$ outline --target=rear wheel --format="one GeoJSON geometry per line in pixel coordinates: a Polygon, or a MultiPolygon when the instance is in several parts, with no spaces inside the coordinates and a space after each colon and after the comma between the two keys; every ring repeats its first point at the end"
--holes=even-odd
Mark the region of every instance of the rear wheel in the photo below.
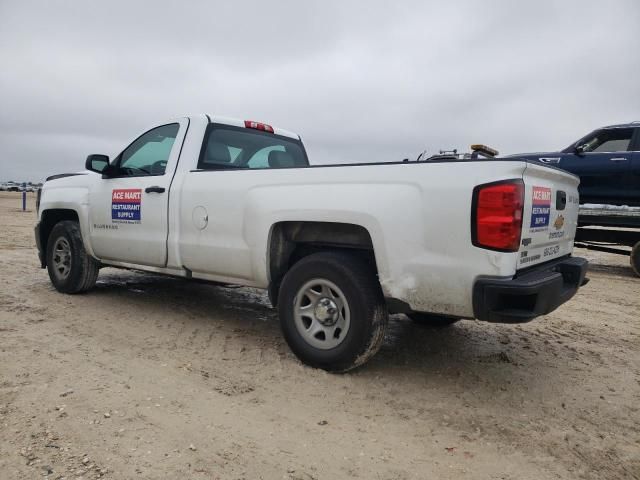
{"type": "Polygon", "coordinates": [[[99,263],[86,253],[82,240],[79,225],[74,221],[62,221],[55,225],[52,230],[47,242],[46,261],[47,268],[51,282],[59,292],[72,294],[89,290],[95,285],[99,269],[99,263]]]}
{"type": "Polygon", "coordinates": [[[417,324],[438,328],[442,328],[450,326],[459,321],[460,319],[454,317],[450,317],[434,314],[418,312],[413,312],[406,315],[417,324]]]}
{"type": "Polygon", "coordinates": [[[364,262],[352,255],[338,252],[323,252],[310,255],[297,262],[286,274],[280,287],[278,302],[281,326],[286,340],[291,349],[301,361],[311,366],[335,372],[344,372],[363,364],[378,351],[382,343],[388,320],[385,302],[374,270],[364,262]]]}

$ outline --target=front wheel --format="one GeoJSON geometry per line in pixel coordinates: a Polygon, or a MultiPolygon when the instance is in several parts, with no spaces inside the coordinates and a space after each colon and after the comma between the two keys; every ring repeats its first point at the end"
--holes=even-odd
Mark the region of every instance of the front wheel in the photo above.
{"type": "Polygon", "coordinates": [[[95,285],[99,269],[99,263],[86,253],[82,240],[79,225],[74,221],[63,221],[56,224],[53,228],[47,242],[46,263],[50,279],[55,288],[62,293],[74,294],[89,290],[95,285]]]}
{"type": "Polygon", "coordinates": [[[310,255],[297,262],[286,274],[280,287],[278,302],[281,326],[285,338],[290,348],[301,361],[311,366],[335,372],[344,372],[363,364],[378,351],[382,343],[388,320],[388,315],[381,290],[374,270],[356,256],[338,252],[323,252],[310,255]]]}

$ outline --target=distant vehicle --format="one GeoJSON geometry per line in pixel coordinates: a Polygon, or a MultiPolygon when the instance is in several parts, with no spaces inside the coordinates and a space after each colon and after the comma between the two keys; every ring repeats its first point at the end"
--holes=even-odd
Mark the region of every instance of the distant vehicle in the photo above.
{"type": "Polygon", "coordinates": [[[36,192],[43,185],[39,184],[34,184],[30,183],[18,182],[9,181],[4,183],[0,185],[0,191],[7,191],[24,192],[22,191],[31,192],[36,192]]]}
{"type": "Polygon", "coordinates": [[[552,165],[578,175],[581,181],[579,187],[580,203],[640,206],[640,121],[608,126],[596,130],[578,140],[565,149],[559,152],[533,153],[510,155],[512,157],[537,160],[548,165],[552,165]]]}
{"type": "Polygon", "coordinates": [[[7,191],[13,191],[18,192],[22,190],[21,184],[12,181],[8,181],[4,186],[5,186],[4,190],[7,191]]]}
{"type": "MultiPolygon", "coordinates": [[[[299,135],[262,123],[201,115],[159,124],[142,134],[111,161],[104,155],[89,155],[85,165],[88,172],[51,176],[40,192],[35,235],[42,267],[47,267],[52,284],[62,293],[78,293],[94,287],[100,267],[109,265],[197,280],[264,288],[279,311],[283,334],[293,352],[305,363],[332,371],[345,371],[364,363],[380,348],[390,313],[405,313],[416,322],[444,326],[463,318],[510,323],[525,322],[550,312],[571,298],[585,281],[587,260],[571,256],[578,217],[577,176],[535,162],[519,160],[452,160],[311,166],[299,135]]],[[[483,146],[475,151],[496,152],[483,146]]]]}

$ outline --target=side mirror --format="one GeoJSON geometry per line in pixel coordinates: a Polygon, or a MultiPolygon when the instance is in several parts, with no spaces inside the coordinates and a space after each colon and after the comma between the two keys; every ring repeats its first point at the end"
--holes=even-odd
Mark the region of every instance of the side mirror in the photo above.
{"type": "Polygon", "coordinates": [[[575,154],[579,156],[580,156],[584,155],[585,151],[585,145],[576,145],[574,149],[575,154]]]}
{"type": "Polygon", "coordinates": [[[103,173],[109,164],[109,157],[105,155],[99,154],[92,154],[87,157],[85,164],[85,168],[90,171],[98,173],[103,173]]]}

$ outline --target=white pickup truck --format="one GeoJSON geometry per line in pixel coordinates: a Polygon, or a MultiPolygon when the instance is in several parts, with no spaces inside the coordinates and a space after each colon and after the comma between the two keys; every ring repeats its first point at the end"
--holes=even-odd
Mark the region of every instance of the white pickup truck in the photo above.
{"type": "Polygon", "coordinates": [[[587,261],[572,256],[578,213],[578,178],[561,170],[515,158],[504,159],[332,165],[310,165],[299,135],[262,123],[203,115],[169,121],[144,132],[110,162],[106,155],[90,155],[85,163],[88,172],[51,176],[40,191],[35,235],[41,261],[57,291],[76,294],[93,288],[101,266],[119,267],[217,283],[243,285],[267,289],[271,301],[278,309],[283,333],[292,351],[306,364],[332,371],[345,371],[364,363],[380,348],[390,313],[405,313],[415,321],[443,326],[464,318],[506,323],[525,322],[552,311],[573,296],[586,279],[587,261]]]}

